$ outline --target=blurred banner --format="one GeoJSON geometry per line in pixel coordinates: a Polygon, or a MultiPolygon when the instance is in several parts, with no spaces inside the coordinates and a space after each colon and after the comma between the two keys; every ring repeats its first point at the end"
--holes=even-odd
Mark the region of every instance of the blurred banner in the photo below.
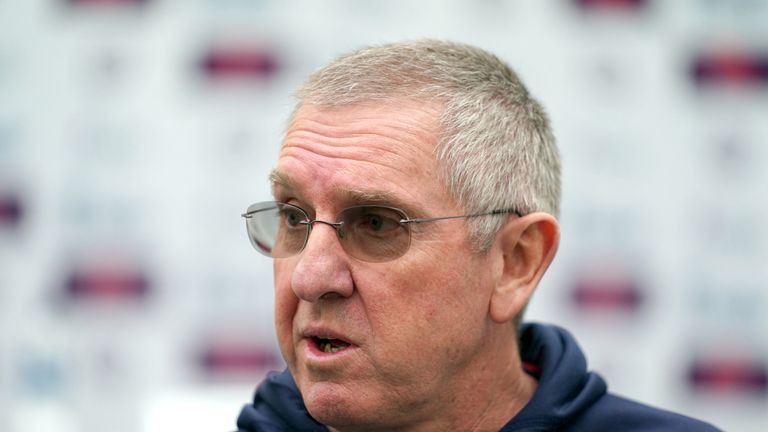
{"type": "Polygon", "coordinates": [[[448,38],[481,46],[510,63],[548,110],[565,160],[561,251],[533,300],[527,319],[557,323],[571,330],[587,351],[591,368],[603,373],[616,393],[705,419],[729,431],[768,431],[768,106],[768,0],[551,0],[543,1],[451,0],[364,2],[352,0],[315,1],[221,0],[0,0],[0,431],[127,432],[234,430],[234,419],[266,372],[284,367],[273,333],[271,263],[251,250],[240,215],[251,202],[269,199],[267,176],[277,156],[294,88],[312,71],[338,55],[364,45],[418,37],[448,38]]]}

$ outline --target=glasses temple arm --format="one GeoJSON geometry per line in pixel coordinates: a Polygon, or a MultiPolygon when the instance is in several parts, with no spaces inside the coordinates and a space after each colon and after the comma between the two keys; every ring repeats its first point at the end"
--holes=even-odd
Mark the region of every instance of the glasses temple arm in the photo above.
{"type": "Polygon", "coordinates": [[[241,217],[248,218],[257,213],[265,211],[273,210],[273,208],[261,208],[263,209],[258,209],[245,212],[246,213],[241,214],[241,217]]]}
{"type": "Polygon", "coordinates": [[[490,212],[466,215],[447,216],[439,217],[418,218],[410,219],[403,219],[398,222],[402,223],[421,223],[434,221],[441,220],[451,219],[468,218],[492,215],[509,214],[514,214],[518,216],[521,216],[519,212],[515,209],[509,208],[511,209],[502,209],[494,210],[490,212]]]}

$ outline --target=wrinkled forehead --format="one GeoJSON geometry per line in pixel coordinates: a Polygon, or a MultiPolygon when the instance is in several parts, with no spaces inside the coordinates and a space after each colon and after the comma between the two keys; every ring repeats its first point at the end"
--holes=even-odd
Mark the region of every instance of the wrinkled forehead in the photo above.
{"type": "Polygon", "coordinates": [[[438,192],[436,150],[440,106],[408,101],[397,102],[361,104],[332,109],[304,106],[298,110],[286,133],[277,165],[270,178],[275,196],[279,199],[282,192],[301,193],[315,199],[332,193],[337,200],[389,204],[438,192]]]}
{"type": "MultiPolygon", "coordinates": [[[[304,128],[309,124],[323,127],[330,132],[336,131],[340,134],[382,132],[392,134],[394,138],[403,133],[425,133],[429,135],[437,135],[440,131],[440,124],[444,108],[442,103],[414,99],[400,98],[394,99],[361,102],[349,105],[331,106],[322,106],[307,104],[300,105],[293,114],[287,126],[283,146],[287,145],[287,140],[291,133],[304,128]],[[390,125],[393,129],[389,130],[390,125]]],[[[431,140],[433,136],[421,137],[431,140]]]]}

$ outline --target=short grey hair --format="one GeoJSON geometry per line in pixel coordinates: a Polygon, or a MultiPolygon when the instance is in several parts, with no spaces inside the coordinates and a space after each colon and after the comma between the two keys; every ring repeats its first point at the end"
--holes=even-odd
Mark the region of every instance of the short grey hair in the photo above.
{"type": "MultiPolygon", "coordinates": [[[[303,104],[322,108],[336,108],[360,103],[404,99],[439,102],[443,109],[435,154],[439,168],[439,177],[451,195],[467,213],[482,213],[498,209],[515,208],[521,214],[543,211],[558,217],[560,201],[560,158],[547,117],[540,103],[533,98],[512,69],[491,53],[470,45],[431,39],[422,39],[364,48],[343,56],[312,74],[296,93],[297,104],[292,119],[303,104]]],[[[470,237],[480,251],[486,251],[506,221],[505,217],[482,217],[469,219],[470,237]]]]}

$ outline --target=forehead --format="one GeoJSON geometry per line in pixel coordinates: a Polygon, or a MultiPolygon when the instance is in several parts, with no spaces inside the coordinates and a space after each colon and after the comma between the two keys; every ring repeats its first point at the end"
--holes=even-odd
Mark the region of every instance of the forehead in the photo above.
{"type": "Polygon", "coordinates": [[[434,152],[438,134],[439,105],[408,101],[349,106],[332,110],[306,106],[299,109],[286,134],[277,166],[272,175],[274,193],[278,199],[288,199],[290,194],[310,203],[321,202],[359,201],[396,203],[425,199],[425,196],[444,195],[437,179],[437,165],[434,152]]]}

